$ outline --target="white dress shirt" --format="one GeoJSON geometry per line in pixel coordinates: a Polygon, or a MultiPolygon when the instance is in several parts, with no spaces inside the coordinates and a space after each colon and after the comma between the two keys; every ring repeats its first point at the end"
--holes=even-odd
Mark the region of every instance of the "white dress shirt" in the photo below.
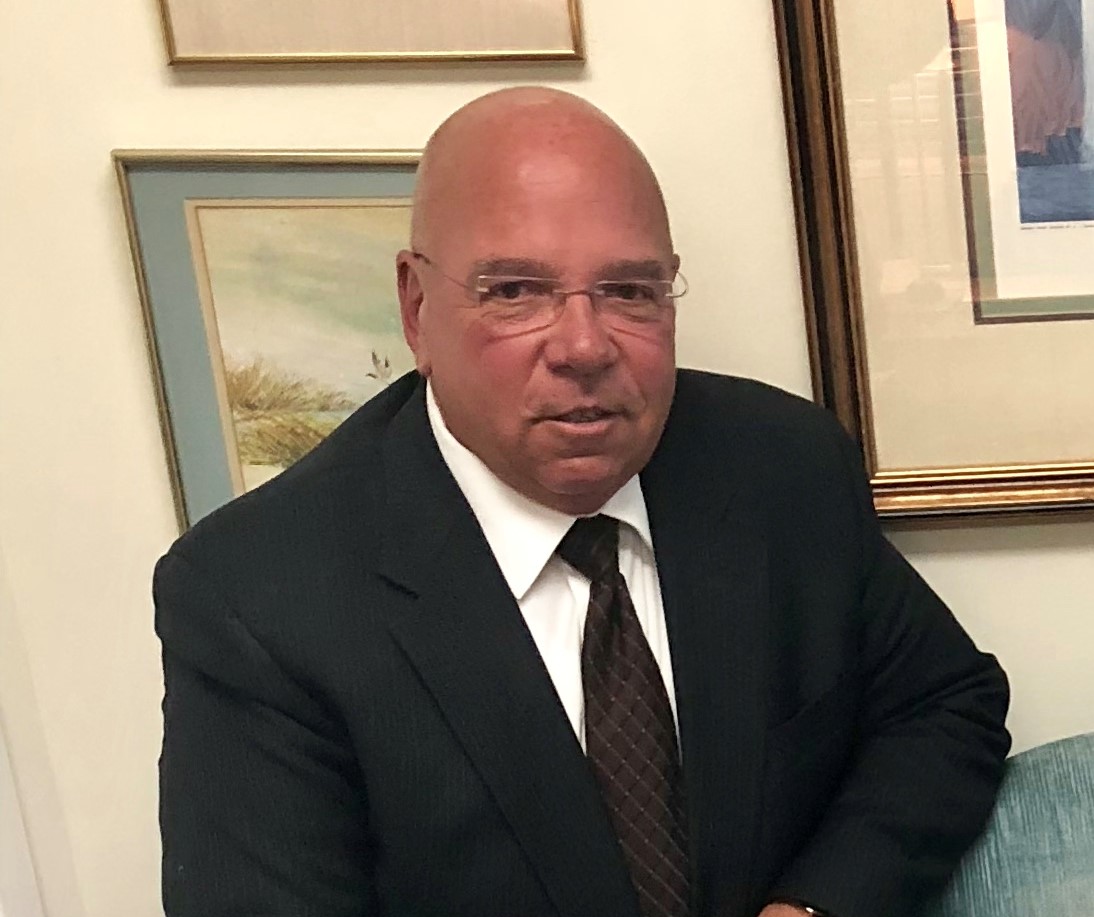
{"type": "MultiPolygon", "coordinates": [[[[527,625],[581,746],[585,749],[583,696],[580,661],[581,647],[590,589],[589,581],[553,552],[576,518],[535,503],[498,479],[475,454],[459,443],[447,427],[434,398],[431,386],[427,386],[427,409],[431,427],[443,457],[473,511],[527,625]]],[[[599,511],[620,521],[619,563],[642,628],[660,670],[679,731],[668,639],[647,511],[638,476],[632,477],[599,511]]]]}

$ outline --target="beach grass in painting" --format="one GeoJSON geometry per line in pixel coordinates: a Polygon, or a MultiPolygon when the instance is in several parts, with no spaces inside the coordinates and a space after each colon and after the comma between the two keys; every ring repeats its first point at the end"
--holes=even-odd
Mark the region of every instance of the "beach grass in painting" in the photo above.
{"type": "Polygon", "coordinates": [[[210,347],[220,388],[222,420],[238,493],[249,490],[293,464],[318,444],[357,407],[414,364],[402,337],[394,279],[394,256],[406,243],[409,231],[409,200],[237,201],[191,202],[188,217],[210,347]]]}
{"type": "Polygon", "coordinates": [[[239,460],[242,465],[270,469],[287,467],[301,458],[328,435],[356,405],[346,394],[311,380],[299,377],[269,365],[260,356],[245,364],[224,366],[227,398],[235,428],[239,460]]]}

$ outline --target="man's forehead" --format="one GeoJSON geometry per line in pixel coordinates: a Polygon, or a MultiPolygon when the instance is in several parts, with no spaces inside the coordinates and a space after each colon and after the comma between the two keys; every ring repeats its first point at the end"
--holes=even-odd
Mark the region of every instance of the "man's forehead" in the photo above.
{"type": "Polygon", "coordinates": [[[435,160],[436,166],[431,176],[439,191],[460,192],[471,188],[477,190],[486,184],[496,192],[517,193],[522,190],[552,189],[594,183],[590,191],[602,182],[633,183],[646,169],[645,164],[625,138],[596,128],[588,132],[570,131],[563,138],[544,131],[545,125],[537,124],[534,130],[516,130],[510,125],[502,131],[482,135],[474,140],[442,148],[435,160]]]}
{"type": "Polygon", "coordinates": [[[661,208],[660,190],[648,165],[623,138],[571,138],[565,143],[536,144],[533,137],[524,136],[511,144],[485,145],[469,150],[467,155],[445,159],[431,177],[432,197],[436,200],[478,210],[504,209],[524,205],[538,209],[556,202],[590,207],[627,205],[632,209],[661,208]]]}

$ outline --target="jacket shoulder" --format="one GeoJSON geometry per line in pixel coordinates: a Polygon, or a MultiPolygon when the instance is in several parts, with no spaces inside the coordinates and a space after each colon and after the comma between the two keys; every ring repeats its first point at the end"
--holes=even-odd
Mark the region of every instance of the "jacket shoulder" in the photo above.
{"type": "Polygon", "coordinates": [[[219,566],[237,552],[245,556],[258,554],[298,554],[312,544],[330,543],[349,516],[366,519],[375,518],[382,503],[382,471],[381,446],[390,423],[400,411],[420,395],[420,381],[416,373],[407,374],[356,410],[329,436],[301,460],[265,484],[233,500],[201,519],[174,543],[172,550],[195,558],[205,556],[219,566]]]}
{"type": "Polygon", "coordinates": [[[676,395],[666,428],[653,461],[661,479],[703,481],[705,489],[747,487],[753,499],[770,507],[794,508],[795,513],[811,506],[867,507],[869,500],[869,489],[859,450],[833,413],[801,397],[756,380],[683,369],[678,374],[676,395]]]}
{"type": "Polygon", "coordinates": [[[723,426],[738,431],[749,428],[773,431],[797,432],[802,436],[816,435],[846,439],[846,434],[832,412],[805,398],[759,380],[696,370],[679,370],[677,378],[677,389],[670,420],[690,425],[723,426]]]}

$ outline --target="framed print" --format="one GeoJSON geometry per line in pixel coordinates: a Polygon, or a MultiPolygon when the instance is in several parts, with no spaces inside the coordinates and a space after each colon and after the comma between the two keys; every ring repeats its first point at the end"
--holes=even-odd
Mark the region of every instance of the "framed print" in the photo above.
{"type": "Polygon", "coordinates": [[[951,21],[960,148],[972,167],[963,170],[974,303],[978,322],[1094,318],[1094,287],[1089,262],[1094,238],[1094,130],[1083,134],[1085,110],[1088,104],[1084,84],[1082,0],[967,0],[964,10],[959,2],[951,21]]]}
{"type": "Polygon", "coordinates": [[[409,239],[410,203],[418,154],[410,152],[328,153],[115,151],[114,162],[120,180],[179,522],[183,529],[223,503],[263,483],[306,454],[356,408],[414,365],[401,333],[393,258],[409,239]]]}
{"type": "Polygon", "coordinates": [[[240,63],[468,60],[584,60],[578,0],[400,0],[388,4],[373,0],[317,0],[311,3],[288,0],[271,4],[250,0],[159,0],[170,63],[240,63]]]}
{"type": "Polygon", "coordinates": [[[987,514],[1094,508],[1094,114],[1094,78],[1094,7],[1089,0],[933,0],[912,5],[900,0],[774,0],[816,397],[835,412],[861,444],[880,515],[892,517],[987,514]]]}

